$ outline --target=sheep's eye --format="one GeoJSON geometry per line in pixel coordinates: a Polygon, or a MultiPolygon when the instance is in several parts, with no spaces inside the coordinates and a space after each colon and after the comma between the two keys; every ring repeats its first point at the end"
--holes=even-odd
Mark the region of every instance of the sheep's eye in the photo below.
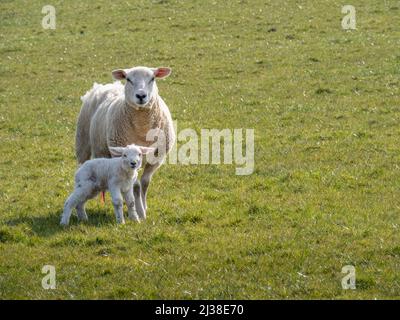
{"type": "Polygon", "coordinates": [[[149,82],[150,83],[151,83],[155,80],[155,76],[154,78],[153,76],[149,82]]]}
{"type": "Polygon", "coordinates": [[[126,158],[128,156],[125,154],[122,156],[126,158]]]}
{"type": "Polygon", "coordinates": [[[129,78],[127,78],[125,79],[133,85],[133,81],[129,78]]]}

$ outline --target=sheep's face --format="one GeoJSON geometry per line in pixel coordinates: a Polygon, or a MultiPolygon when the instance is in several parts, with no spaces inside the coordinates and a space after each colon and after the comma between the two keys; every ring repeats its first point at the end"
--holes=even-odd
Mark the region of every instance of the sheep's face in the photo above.
{"type": "Polygon", "coordinates": [[[118,80],[126,79],[125,92],[125,97],[128,103],[136,108],[146,108],[150,106],[150,102],[154,96],[158,93],[157,91],[156,78],[166,78],[171,72],[171,68],[158,68],[136,67],[129,69],[120,69],[112,72],[114,78],[118,80]]]}
{"type": "Polygon", "coordinates": [[[141,167],[143,154],[146,154],[150,152],[154,151],[154,148],[137,146],[133,144],[126,147],[110,147],[109,149],[112,156],[117,157],[121,157],[122,162],[122,166],[127,170],[131,169],[135,170],[141,167]]]}

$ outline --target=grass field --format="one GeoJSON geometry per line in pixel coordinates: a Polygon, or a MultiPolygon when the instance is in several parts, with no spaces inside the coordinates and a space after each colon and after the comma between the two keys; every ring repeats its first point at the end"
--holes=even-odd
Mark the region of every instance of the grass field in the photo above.
{"type": "Polygon", "coordinates": [[[262,0],[206,1],[161,0],[157,1],[11,1],[1,0],[0,9],[0,299],[80,299],[84,298],[139,299],[171,298],[176,299],[363,299],[400,298],[400,126],[399,88],[400,84],[400,1],[326,1],[262,0]],[[64,230],[58,224],[65,198],[73,188],[75,123],[81,105],[80,98],[95,82],[111,82],[111,70],[136,65],[173,67],[173,73],[167,80],[159,82],[159,88],[180,128],[192,128],[199,132],[203,128],[253,128],[255,132],[255,171],[249,176],[235,176],[235,165],[164,165],[156,174],[150,187],[148,221],[117,226],[109,198],[105,206],[94,200],[88,203],[89,223],[81,224],[73,216],[71,227],[64,230]],[[351,4],[356,8],[357,30],[345,31],[341,26],[343,4],[351,4]],[[44,290],[41,285],[43,265],[55,265],[57,274],[57,290],[44,290]],[[56,30],[42,29],[42,7],[47,4],[56,7],[56,30]],[[352,264],[356,270],[356,290],[343,290],[341,268],[352,264]]]}

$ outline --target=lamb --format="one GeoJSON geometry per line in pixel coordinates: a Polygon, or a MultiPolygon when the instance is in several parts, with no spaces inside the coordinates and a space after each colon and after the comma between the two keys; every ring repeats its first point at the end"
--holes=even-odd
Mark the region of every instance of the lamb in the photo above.
{"type": "Polygon", "coordinates": [[[128,208],[128,216],[131,220],[140,221],[135,209],[133,193],[133,184],[137,177],[138,171],[142,163],[142,155],[154,151],[153,148],[131,145],[125,147],[111,147],[110,152],[115,158],[99,158],[86,161],[77,171],[75,177],[75,187],[73,192],[65,202],[64,209],[60,224],[63,226],[68,226],[73,207],[77,209],[78,219],[87,221],[88,219],[85,209],[85,204],[87,200],[96,196],[99,192],[109,190],[111,195],[117,221],[117,223],[125,223],[123,212],[123,197],[128,208]]]}
{"type": "Polygon", "coordinates": [[[161,79],[170,75],[172,69],[163,67],[158,68],[134,67],[135,68],[113,70],[112,75],[117,81],[111,84],[101,85],[95,83],[92,89],[87,92],[82,98],[83,104],[78,118],[76,136],[76,154],[79,165],[91,158],[103,157],[107,158],[111,157],[110,147],[118,147],[135,144],[147,147],[152,146],[157,150],[146,157],[144,169],[141,179],[136,181],[134,185],[134,194],[136,209],[142,219],[146,218],[147,203],[146,198],[149,184],[153,174],[162,164],[175,141],[175,134],[169,109],[159,94],[155,78],[161,79]],[[155,141],[148,140],[149,133],[154,132],[158,130],[155,141]],[[124,86],[121,80],[127,80],[124,86]]]}

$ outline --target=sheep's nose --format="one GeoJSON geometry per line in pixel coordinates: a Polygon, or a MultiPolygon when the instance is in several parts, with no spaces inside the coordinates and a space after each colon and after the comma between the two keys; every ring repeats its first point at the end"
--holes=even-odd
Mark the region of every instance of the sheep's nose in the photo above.
{"type": "Polygon", "coordinates": [[[147,94],[145,93],[140,93],[136,94],[136,97],[140,100],[142,100],[146,98],[147,94]]]}
{"type": "Polygon", "coordinates": [[[137,165],[137,161],[133,161],[129,163],[131,164],[130,165],[133,167],[135,167],[137,165]]]}

